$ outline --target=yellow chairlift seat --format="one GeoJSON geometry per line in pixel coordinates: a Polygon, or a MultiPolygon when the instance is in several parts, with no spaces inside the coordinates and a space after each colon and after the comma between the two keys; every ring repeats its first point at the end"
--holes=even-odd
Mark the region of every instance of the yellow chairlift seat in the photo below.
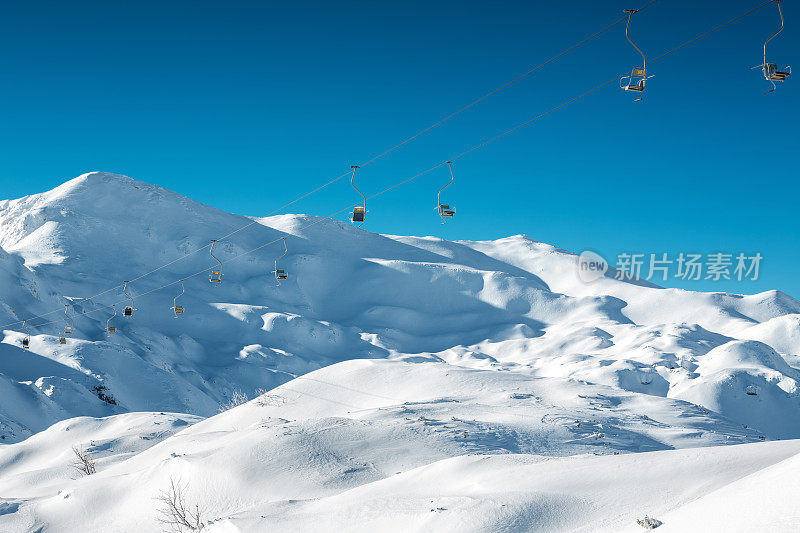
{"type": "Polygon", "coordinates": [[[108,326],[107,328],[107,332],[110,334],[112,334],[116,333],[116,327],[114,326],[108,326]]]}
{"type": "Polygon", "coordinates": [[[365,218],[365,211],[364,207],[359,206],[354,208],[351,218],[351,222],[364,222],[365,218]]]}
{"type": "Polygon", "coordinates": [[[221,271],[212,271],[212,272],[210,276],[209,281],[213,283],[221,283],[222,279],[222,276],[221,271]]]}
{"type": "Polygon", "coordinates": [[[27,337],[22,339],[22,347],[25,349],[29,349],[29,346],[30,342],[28,338],[27,337]]]}
{"type": "Polygon", "coordinates": [[[173,309],[175,314],[177,315],[181,315],[184,314],[184,307],[182,306],[175,306],[173,309]]]}
{"type": "Polygon", "coordinates": [[[133,308],[129,306],[128,306],[126,307],[125,307],[123,312],[123,316],[127,317],[131,317],[133,313],[133,308]]]}

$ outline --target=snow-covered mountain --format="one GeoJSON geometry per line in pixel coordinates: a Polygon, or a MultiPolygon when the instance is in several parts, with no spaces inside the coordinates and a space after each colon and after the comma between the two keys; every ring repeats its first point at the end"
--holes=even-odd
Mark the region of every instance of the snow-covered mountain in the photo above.
{"type": "Polygon", "coordinates": [[[95,172],[78,177],[49,192],[0,203],[0,324],[6,324],[0,346],[0,439],[0,499],[0,529],[62,531],[159,530],[153,497],[178,478],[218,531],[281,529],[444,530],[623,529],[646,512],[676,514],[675,522],[697,519],[678,508],[701,496],[722,505],[709,493],[757,471],[765,485],[773,474],[762,470],[783,461],[796,478],[800,442],[760,442],[777,439],[800,439],[800,302],[776,290],[750,296],[692,292],[615,279],[612,272],[590,284],[579,279],[576,255],[523,236],[480,242],[373,234],[340,221],[296,214],[252,219],[216,210],[159,187],[114,174],[95,172]],[[214,246],[224,264],[222,284],[209,283],[207,273],[186,278],[180,319],[171,312],[178,285],[155,289],[215,265],[203,245],[251,222],[256,223],[214,246]],[[119,287],[92,300],[85,299],[169,262],[174,263],[129,285],[136,309],[132,318],[112,318],[117,334],[106,334],[107,305],[125,300],[119,287]],[[86,447],[97,457],[99,473],[73,481],[69,465],[72,445],[86,447]],[[565,471],[561,498],[554,497],[537,478],[565,471]],[[278,286],[270,272],[283,249],[282,236],[289,250],[280,265],[290,276],[278,286]],[[75,334],[61,346],[65,302],[74,316],[75,334]],[[30,350],[23,349],[21,319],[50,312],[32,323],[30,350]],[[256,400],[217,415],[237,392],[256,400]],[[653,473],[649,491],[635,490],[642,470],[653,473]],[[592,491],[618,493],[618,509],[592,491]],[[683,479],[660,489],[658,477],[683,479]]]}

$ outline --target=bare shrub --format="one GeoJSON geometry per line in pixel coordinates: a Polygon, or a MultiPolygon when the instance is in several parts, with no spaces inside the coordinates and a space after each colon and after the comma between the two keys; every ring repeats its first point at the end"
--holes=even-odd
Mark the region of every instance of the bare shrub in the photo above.
{"type": "Polygon", "coordinates": [[[168,527],[170,532],[181,533],[187,531],[196,531],[203,528],[204,524],[201,518],[201,512],[197,503],[193,506],[187,502],[184,495],[185,491],[185,487],[171,478],[169,488],[161,492],[156,499],[161,503],[159,522],[168,527]]]}
{"type": "Polygon", "coordinates": [[[96,473],[96,466],[91,454],[88,450],[84,450],[77,446],[73,446],[72,449],[76,458],[72,466],[79,472],[84,475],[91,475],[96,473]]]}
{"type": "Polygon", "coordinates": [[[261,389],[257,389],[257,393],[259,395],[256,401],[256,404],[261,407],[274,406],[280,406],[286,404],[286,399],[278,393],[269,393],[261,389]]]}
{"type": "Polygon", "coordinates": [[[229,399],[220,406],[219,412],[223,412],[248,402],[249,400],[248,396],[244,393],[240,391],[234,391],[234,392],[230,399],[229,399]]]}

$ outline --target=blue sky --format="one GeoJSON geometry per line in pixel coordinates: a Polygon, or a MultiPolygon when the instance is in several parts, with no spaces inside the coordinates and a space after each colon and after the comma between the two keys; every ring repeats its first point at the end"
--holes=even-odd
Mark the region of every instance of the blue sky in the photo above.
{"type": "MultiPolygon", "coordinates": [[[[89,170],[113,171],[161,185],[216,207],[245,215],[263,215],[393,145],[619,18],[623,8],[641,5],[601,1],[551,2],[504,1],[308,2],[77,2],[29,2],[4,5],[0,31],[3,59],[0,197],[11,198],[42,191],[89,170]]],[[[800,298],[797,209],[800,186],[795,159],[800,147],[798,81],[791,78],[773,94],[762,94],[768,84],[751,67],[760,63],[762,41],[778,27],[777,10],[773,4],[654,64],[644,103],[612,85],[456,162],[456,182],[445,198],[459,210],[452,223],[440,226],[434,210],[437,189],[447,181],[445,167],[371,202],[366,230],[396,234],[435,235],[450,239],[490,239],[518,233],[574,251],[593,249],[614,263],[618,253],[762,253],[761,278],[756,282],[667,281],[660,284],[695,289],[751,293],[776,287],[800,298]]],[[[639,60],[619,25],[590,43],[360,171],[358,184],[369,194],[434,165],[635,66],[639,60]]],[[[762,3],[742,0],[702,2],[661,0],[635,16],[631,34],[648,55],[655,56],[762,3]]],[[[786,29],[770,46],[771,55],[781,64],[800,63],[800,6],[785,2],[786,29]]],[[[345,179],[289,209],[326,216],[358,199],[345,179]]]]}

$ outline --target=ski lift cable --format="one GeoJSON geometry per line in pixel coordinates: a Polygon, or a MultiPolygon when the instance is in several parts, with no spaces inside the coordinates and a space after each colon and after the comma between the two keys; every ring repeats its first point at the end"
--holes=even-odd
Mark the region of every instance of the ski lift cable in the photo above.
{"type": "MultiPolygon", "coordinates": [[[[615,77],[586,91],[580,95],[567,101],[478,144],[448,160],[454,161],[504,137],[532,123],[613,83],[618,80],[618,76],[615,77]]],[[[716,32],[774,2],[776,0],[767,0],[766,2],[675,47],[652,59],[651,63],[662,59],[711,34],[716,32]]],[[[422,171],[383,190],[366,198],[370,200],[382,195],[402,185],[410,182],[447,164],[443,161],[426,170],[422,171]]],[[[180,279],[142,293],[138,297],[142,297],[172,286],[186,280],[211,271],[213,267],[208,267],[180,279]]],[[[222,261],[222,264],[226,264],[239,258],[276,243],[284,237],[281,237],[222,261]]],[[[350,210],[358,204],[352,204],[327,217],[320,217],[315,221],[299,229],[301,231],[309,228],[325,220],[329,220],[350,210]]],[[[109,309],[114,305],[125,302],[125,300],[78,314],[85,315],[104,309],[109,309]]],[[[54,320],[33,326],[40,327],[56,322],[54,320]]],[[[44,314],[34,318],[42,318],[44,314]]]]}
{"type": "MultiPolygon", "coordinates": [[[[527,71],[443,118],[373,157],[362,164],[362,167],[368,165],[389,154],[431,130],[445,123],[480,103],[532,74],[625,21],[628,17],[623,17],[581,40],[543,62],[531,68],[527,71]]],[[[268,217],[275,215],[290,206],[310,196],[350,175],[350,172],[346,172],[310,191],[283,205],[277,209],[264,216],[268,217]]],[[[208,248],[209,244],[195,250],[131,279],[131,283],[137,281],[176,263],[199,253],[208,248]]],[[[216,240],[224,240],[256,224],[258,221],[253,221],[220,237],[216,240]]],[[[84,302],[91,300],[109,293],[121,287],[122,282],[104,291],[83,299],[84,302]]],[[[33,320],[59,312],[58,308],[57,310],[35,316],[27,320],[33,320]]],[[[0,329],[20,324],[21,320],[2,325],[0,329]]],[[[652,0],[637,10],[641,11],[659,0],[652,0]]]]}

